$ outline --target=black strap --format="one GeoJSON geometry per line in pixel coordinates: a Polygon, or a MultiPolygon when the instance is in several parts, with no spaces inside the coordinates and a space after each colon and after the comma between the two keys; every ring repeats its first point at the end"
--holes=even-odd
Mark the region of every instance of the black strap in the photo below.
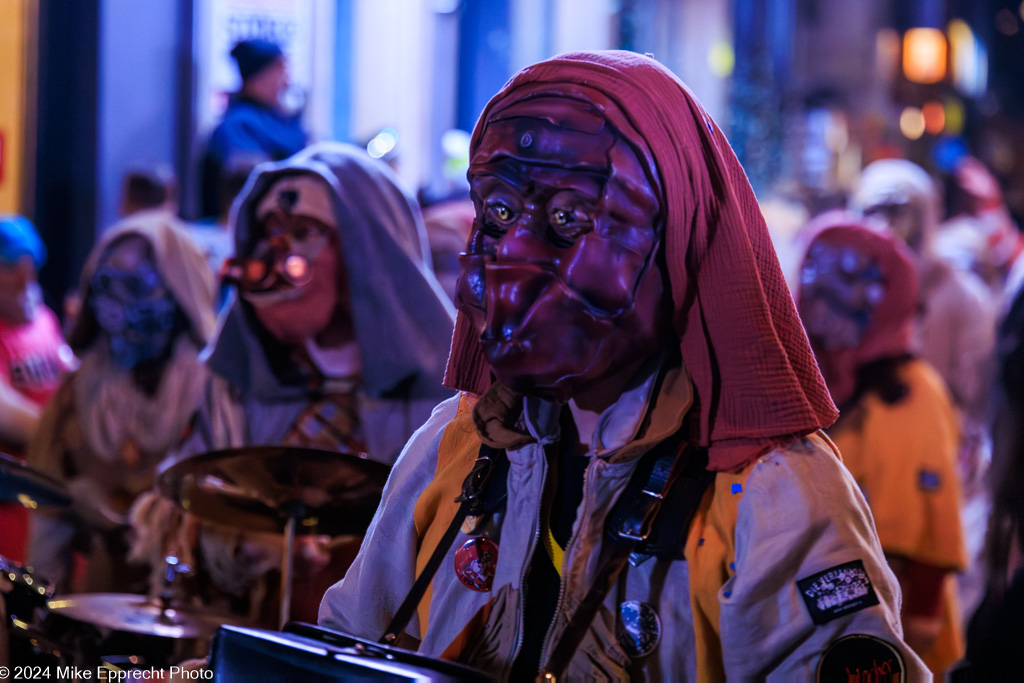
{"type": "MultiPolygon", "coordinates": [[[[379,642],[390,645],[394,643],[410,621],[444,558],[453,544],[463,522],[468,515],[480,515],[494,505],[494,496],[487,495],[489,481],[497,465],[499,470],[507,469],[507,461],[503,450],[495,449],[485,444],[481,447],[473,468],[463,483],[461,493],[454,501],[460,504],[452,521],[404,600],[396,612],[379,642]]],[[[502,497],[505,490],[501,487],[502,497]]]]}
{"type": "MultiPolygon", "coordinates": [[[[647,537],[637,544],[629,559],[631,565],[636,566],[653,557],[671,560],[681,560],[690,526],[707,489],[715,479],[715,473],[707,470],[708,457],[706,448],[690,447],[682,470],[672,483],[670,493],[662,499],[660,507],[652,523],[647,537]]],[[[614,520],[621,507],[632,507],[623,504],[631,499],[622,496],[612,514],[614,520]]],[[[614,534],[616,526],[606,527],[606,534],[614,534]]]]}
{"type": "Polygon", "coordinates": [[[638,465],[623,495],[610,516],[608,529],[613,535],[606,537],[599,570],[592,586],[571,617],[567,626],[553,647],[540,678],[557,679],[564,672],[595,616],[634,550],[649,537],[662,504],[689,459],[680,448],[680,439],[674,437],[645,456],[638,465]]]}

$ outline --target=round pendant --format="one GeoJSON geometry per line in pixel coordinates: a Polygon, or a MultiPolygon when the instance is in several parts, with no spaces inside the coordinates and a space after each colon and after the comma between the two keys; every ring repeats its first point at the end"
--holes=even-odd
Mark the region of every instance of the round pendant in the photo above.
{"type": "Polygon", "coordinates": [[[488,538],[484,537],[477,537],[467,540],[456,552],[454,558],[454,571],[459,580],[467,587],[473,590],[483,592],[490,591],[494,578],[498,556],[498,545],[488,538]]]}
{"type": "Polygon", "coordinates": [[[661,637],[661,624],[659,616],[653,607],[646,603],[635,601],[627,601],[620,604],[620,612],[617,627],[617,636],[620,644],[631,658],[637,658],[647,656],[657,647],[661,637]]]}

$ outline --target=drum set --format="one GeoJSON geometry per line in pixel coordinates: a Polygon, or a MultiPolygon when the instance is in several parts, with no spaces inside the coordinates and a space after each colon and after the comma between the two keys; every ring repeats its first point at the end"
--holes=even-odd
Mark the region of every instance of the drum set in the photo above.
{"type": "MultiPolygon", "coordinates": [[[[241,618],[195,605],[197,601],[185,599],[179,578],[191,570],[176,558],[168,556],[163,589],[156,595],[106,593],[55,595],[52,587],[32,570],[0,557],[0,667],[69,666],[96,671],[96,667],[163,669],[190,658],[207,656],[213,637],[221,626],[250,627],[241,618]]],[[[280,608],[282,627],[290,612],[296,536],[307,534],[338,536],[363,534],[378,506],[389,467],[362,457],[342,453],[284,447],[264,446],[223,450],[181,460],[158,471],[157,486],[160,493],[203,521],[251,532],[280,534],[282,559],[280,608]]],[[[32,510],[68,508],[72,503],[62,483],[28,467],[18,459],[0,453],[0,502],[16,501],[32,510]]]]}

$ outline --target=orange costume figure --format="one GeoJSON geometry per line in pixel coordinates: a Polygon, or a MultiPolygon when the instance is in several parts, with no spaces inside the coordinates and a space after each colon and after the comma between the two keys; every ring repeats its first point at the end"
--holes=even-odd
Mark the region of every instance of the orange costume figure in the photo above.
{"type": "Polygon", "coordinates": [[[938,676],[964,654],[954,587],[954,572],[964,570],[966,560],[960,516],[960,486],[956,471],[956,450],[960,432],[952,401],[938,372],[911,352],[918,291],[917,275],[907,249],[892,239],[858,224],[854,218],[835,214],[823,219],[819,231],[812,239],[803,263],[798,300],[800,311],[824,376],[842,417],[829,431],[872,509],[882,547],[902,586],[904,596],[902,616],[906,641],[938,676]]]}

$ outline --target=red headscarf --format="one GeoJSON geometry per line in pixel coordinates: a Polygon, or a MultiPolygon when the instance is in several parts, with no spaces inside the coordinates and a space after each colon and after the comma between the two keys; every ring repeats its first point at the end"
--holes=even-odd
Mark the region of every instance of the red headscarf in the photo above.
{"type": "MultiPolygon", "coordinates": [[[[520,71],[488,104],[473,131],[471,155],[478,149],[484,129],[496,113],[511,104],[536,96],[564,95],[591,102],[636,147],[650,153],[661,185],[667,268],[683,362],[695,385],[691,441],[709,448],[710,470],[723,471],[739,469],[772,447],[833,423],[837,416],[796,313],[756,200],[743,170],[721,131],[678,77],[651,58],[627,51],[564,54],[520,71]]],[[[446,386],[476,393],[484,392],[492,380],[472,325],[460,312],[445,380],[446,386]]]]}
{"type": "Polygon", "coordinates": [[[877,263],[885,284],[885,295],[874,310],[859,345],[853,349],[816,350],[817,359],[834,401],[843,405],[852,395],[856,388],[856,372],[859,367],[874,360],[911,353],[913,343],[913,335],[918,303],[918,278],[912,254],[904,244],[888,234],[872,230],[846,212],[833,211],[816,218],[807,228],[809,239],[805,256],[815,244],[824,243],[835,246],[852,248],[868,256],[877,263]]]}

